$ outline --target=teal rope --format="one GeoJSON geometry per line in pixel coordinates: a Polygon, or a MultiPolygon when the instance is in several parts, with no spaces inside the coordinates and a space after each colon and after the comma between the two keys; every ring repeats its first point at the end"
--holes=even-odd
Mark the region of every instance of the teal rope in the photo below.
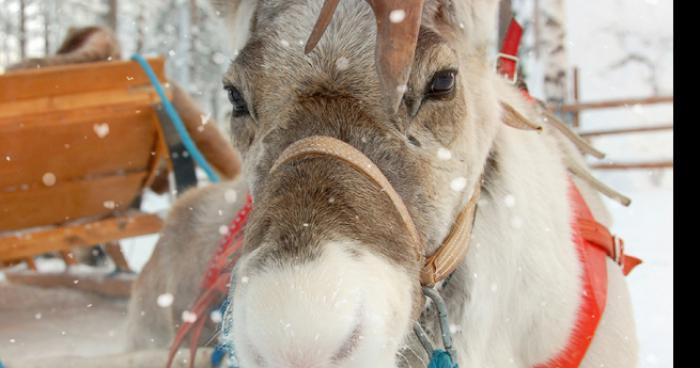
{"type": "Polygon", "coordinates": [[[452,361],[452,357],[447,351],[443,350],[435,350],[432,355],[429,363],[428,368],[460,368],[457,364],[452,361]]]}
{"type": "Polygon", "coordinates": [[[130,58],[139,64],[146,74],[152,85],[157,92],[167,114],[171,120],[185,147],[192,157],[205,172],[211,182],[216,183],[220,181],[219,177],[206,160],[196,146],[186,129],[182,120],[174,107],[167,97],[163,88],[151,67],[142,55],[135,54],[130,58]]]}

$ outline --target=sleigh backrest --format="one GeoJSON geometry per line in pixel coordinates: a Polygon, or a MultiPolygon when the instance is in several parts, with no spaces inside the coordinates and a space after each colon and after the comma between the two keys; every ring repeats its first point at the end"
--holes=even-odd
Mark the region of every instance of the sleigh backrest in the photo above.
{"type": "MultiPolygon", "coordinates": [[[[61,223],[82,218],[106,216],[116,211],[126,210],[153,178],[157,163],[166,151],[154,106],[158,101],[158,97],[137,63],[120,61],[84,64],[15,72],[0,76],[0,204],[0,232],[61,223]]],[[[161,81],[165,80],[164,59],[151,59],[150,63],[161,81]]]]}

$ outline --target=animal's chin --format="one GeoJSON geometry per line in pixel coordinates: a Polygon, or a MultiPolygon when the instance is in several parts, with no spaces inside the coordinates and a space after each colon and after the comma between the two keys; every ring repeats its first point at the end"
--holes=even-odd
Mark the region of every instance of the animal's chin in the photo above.
{"type": "Polygon", "coordinates": [[[359,256],[347,251],[347,246],[357,250],[359,246],[348,241],[334,241],[323,245],[322,256],[304,263],[254,269],[253,264],[244,259],[236,274],[231,303],[224,318],[222,339],[233,348],[242,367],[253,368],[269,366],[300,367],[395,367],[396,355],[411,327],[413,286],[415,281],[410,279],[406,271],[383,258],[366,253],[359,256]]]}

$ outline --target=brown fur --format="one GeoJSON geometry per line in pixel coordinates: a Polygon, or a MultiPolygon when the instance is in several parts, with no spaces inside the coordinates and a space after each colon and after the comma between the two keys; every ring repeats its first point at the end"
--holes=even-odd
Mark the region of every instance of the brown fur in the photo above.
{"type": "Polygon", "coordinates": [[[10,66],[6,69],[10,71],[17,70],[56,66],[70,64],[84,63],[101,61],[118,60],[121,58],[121,49],[117,38],[113,31],[105,27],[94,26],[75,29],[70,29],[68,34],[56,53],[57,55],[43,58],[31,58],[10,66]]]}

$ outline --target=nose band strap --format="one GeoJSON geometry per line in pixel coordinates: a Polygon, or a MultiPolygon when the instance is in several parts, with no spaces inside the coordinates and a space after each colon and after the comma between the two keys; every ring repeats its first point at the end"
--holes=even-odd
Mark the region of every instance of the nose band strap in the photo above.
{"type": "MultiPolygon", "coordinates": [[[[344,162],[376,184],[390,199],[399,215],[409,235],[414,242],[418,259],[422,261],[425,257],[423,253],[425,248],[414,222],[404,202],[385,176],[377,166],[365,155],[353,146],[334,138],[325,136],[313,136],[297,141],[286,148],[272,166],[270,173],[274,172],[283,164],[303,158],[329,156],[344,162]]],[[[468,248],[476,212],[476,206],[480,192],[481,183],[479,181],[473,194],[464,209],[460,212],[447,237],[435,253],[427,258],[421,271],[420,279],[422,286],[432,286],[449,276],[461,263],[465,256],[468,248]]]]}

